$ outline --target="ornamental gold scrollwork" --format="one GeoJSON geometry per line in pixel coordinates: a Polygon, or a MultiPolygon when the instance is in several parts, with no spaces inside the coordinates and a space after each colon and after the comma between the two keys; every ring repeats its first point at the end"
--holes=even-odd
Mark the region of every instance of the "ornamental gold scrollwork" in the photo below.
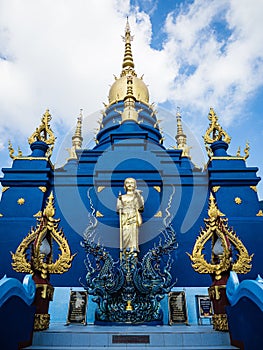
{"type": "Polygon", "coordinates": [[[217,141],[221,140],[229,144],[231,140],[231,138],[218,122],[218,118],[216,114],[213,109],[214,108],[210,108],[210,112],[209,113],[208,118],[210,122],[209,126],[204,136],[204,140],[206,144],[212,144],[217,141]]]}
{"type": "Polygon", "coordinates": [[[42,117],[40,126],[36,129],[36,130],[28,139],[28,141],[30,145],[36,141],[42,141],[46,143],[46,144],[50,146],[48,150],[47,151],[46,156],[49,157],[53,154],[52,153],[54,146],[55,140],[55,136],[49,124],[49,123],[51,119],[51,113],[50,115],[48,108],[42,117]]]}
{"type": "Polygon", "coordinates": [[[202,229],[195,243],[192,254],[187,253],[192,262],[192,268],[199,273],[214,274],[216,280],[220,280],[222,273],[227,271],[232,270],[238,273],[248,273],[251,269],[251,263],[253,255],[249,255],[247,250],[234,231],[228,227],[228,218],[222,218],[223,215],[218,208],[211,192],[209,200],[208,219],[204,219],[205,223],[205,229],[202,229]],[[205,255],[203,252],[205,245],[210,239],[212,243],[211,262],[206,262],[205,255]],[[217,241],[218,239],[221,246],[221,252],[216,254],[213,250],[217,241]],[[236,252],[235,257],[231,256],[234,248],[236,252]]]}
{"type": "Polygon", "coordinates": [[[75,255],[71,255],[70,248],[62,230],[57,228],[61,219],[54,219],[55,209],[53,201],[54,201],[53,193],[52,192],[48,198],[46,206],[41,217],[37,218],[38,222],[36,228],[32,228],[26,237],[22,240],[15,253],[11,253],[13,262],[12,261],[12,266],[15,271],[34,274],[38,270],[40,273],[42,278],[46,279],[49,274],[61,274],[67,271],[71,267],[71,263],[75,255]],[[52,251],[54,240],[57,244],[60,252],[56,261],[53,262],[52,251]],[[29,259],[28,257],[27,251],[31,249],[31,256],[29,259]],[[50,251],[47,253],[43,252],[46,248],[50,251]],[[43,242],[47,246],[43,250],[43,242]]]}

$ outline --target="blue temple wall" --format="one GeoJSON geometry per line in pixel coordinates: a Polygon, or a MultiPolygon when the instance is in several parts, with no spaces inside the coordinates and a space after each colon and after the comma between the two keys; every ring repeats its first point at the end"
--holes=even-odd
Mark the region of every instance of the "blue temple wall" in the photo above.
{"type": "MultiPolygon", "coordinates": [[[[202,171],[194,166],[190,159],[182,156],[182,151],[177,149],[166,150],[161,142],[161,135],[150,125],[127,122],[120,125],[110,126],[97,137],[105,140],[92,149],[77,151],[78,158],[66,162],[65,166],[54,171],[49,161],[43,158],[44,152],[35,147],[30,156],[35,159],[17,158],[10,169],[3,169],[2,187],[11,187],[3,193],[0,205],[0,213],[4,216],[0,217],[0,273],[16,277],[21,279],[23,275],[12,271],[10,250],[14,252],[21,241],[27,234],[32,226],[36,226],[36,213],[44,208],[47,197],[52,189],[55,195],[56,218],[61,218],[60,226],[68,240],[72,253],[77,253],[69,271],[61,276],[51,276],[53,284],[59,286],[80,286],[79,278],[85,279],[85,251],[80,245],[92,215],[98,220],[97,233],[96,237],[111,253],[116,260],[119,256],[119,218],[116,212],[116,200],[119,192],[124,193],[123,184],[126,177],[134,177],[137,181],[138,189],[143,191],[145,202],[145,209],[143,213],[143,224],[140,230],[140,253],[142,257],[162,236],[161,232],[171,219],[176,234],[178,246],[173,255],[174,262],[172,270],[173,277],[177,282],[176,286],[208,286],[211,282],[209,276],[195,273],[186,252],[191,253],[193,246],[207,215],[209,192],[216,187],[215,196],[220,210],[224,213],[247,248],[250,254],[254,253],[252,272],[245,277],[252,278],[263,270],[261,255],[263,243],[262,223],[263,217],[256,216],[260,208],[260,203],[254,188],[260,179],[256,176],[257,168],[248,168],[244,159],[231,158],[226,152],[226,147],[219,144],[215,152],[215,158],[209,161],[207,169],[202,171]],[[25,198],[23,206],[16,203],[19,198],[25,198]],[[236,198],[240,198],[241,202],[236,204],[236,198]],[[40,190],[44,185],[46,192],[40,190]]],[[[112,118],[109,113],[109,124],[112,118]]]]}

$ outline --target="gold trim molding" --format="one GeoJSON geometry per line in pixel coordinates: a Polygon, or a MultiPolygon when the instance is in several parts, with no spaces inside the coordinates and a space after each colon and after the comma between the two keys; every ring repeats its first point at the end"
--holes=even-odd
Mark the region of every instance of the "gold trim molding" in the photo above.
{"type": "Polygon", "coordinates": [[[156,191],[160,193],[161,191],[161,187],[159,186],[153,186],[153,187],[156,191]]]}
{"type": "Polygon", "coordinates": [[[44,186],[40,186],[38,187],[40,190],[41,191],[44,193],[47,191],[47,188],[44,186]]]}
{"type": "Polygon", "coordinates": [[[107,187],[103,186],[98,186],[97,189],[98,194],[99,193],[107,187]]]}
{"type": "Polygon", "coordinates": [[[104,217],[104,216],[101,212],[97,210],[96,213],[96,217],[104,217]]]}
{"type": "Polygon", "coordinates": [[[213,185],[212,190],[214,193],[218,192],[218,190],[222,187],[220,186],[214,186],[213,185]]]}
{"type": "Polygon", "coordinates": [[[250,186],[250,187],[253,191],[257,193],[257,187],[255,186],[250,186]]]}
{"type": "Polygon", "coordinates": [[[7,186],[6,187],[2,187],[2,193],[3,193],[9,189],[11,187],[7,186]]]}

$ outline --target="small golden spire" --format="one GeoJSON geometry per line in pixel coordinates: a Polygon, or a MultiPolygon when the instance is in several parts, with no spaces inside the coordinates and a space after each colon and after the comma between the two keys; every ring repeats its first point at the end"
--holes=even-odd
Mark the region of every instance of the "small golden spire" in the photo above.
{"type": "Polygon", "coordinates": [[[80,114],[78,118],[77,119],[77,124],[75,133],[72,138],[72,146],[76,149],[81,149],[82,145],[83,138],[82,135],[82,124],[83,118],[82,109],[80,109],[80,114]]]}
{"type": "Polygon", "coordinates": [[[122,37],[125,43],[125,50],[123,62],[122,67],[123,69],[121,75],[122,76],[126,75],[130,70],[134,70],[134,65],[132,52],[131,47],[131,41],[133,40],[133,36],[131,36],[130,25],[129,26],[128,16],[127,19],[125,30],[125,35],[122,37]]]}
{"type": "Polygon", "coordinates": [[[77,149],[81,149],[82,145],[83,138],[82,135],[82,119],[83,121],[82,109],[80,109],[80,114],[78,118],[77,119],[77,124],[75,132],[73,136],[72,137],[72,146],[71,148],[67,148],[67,150],[69,153],[69,158],[66,159],[68,160],[73,159],[77,159],[76,151],[77,149]]]}
{"type": "Polygon", "coordinates": [[[189,157],[189,151],[190,147],[188,147],[187,142],[187,138],[183,131],[181,116],[180,111],[180,107],[177,107],[176,120],[177,118],[177,134],[175,137],[175,138],[177,142],[177,149],[181,149],[183,150],[182,155],[183,156],[189,157]]]}

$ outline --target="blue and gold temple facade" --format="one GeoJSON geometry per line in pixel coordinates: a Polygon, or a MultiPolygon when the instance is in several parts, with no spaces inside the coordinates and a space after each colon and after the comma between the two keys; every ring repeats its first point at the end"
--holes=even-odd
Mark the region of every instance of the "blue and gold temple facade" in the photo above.
{"type": "MultiPolygon", "coordinates": [[[[85,281],[86,269],[85,264],[86,254],[81,244],[84,235],[91,222],[96,228],[96,234],[92,239],[106,248],[115,259],[119,258],[120,245],[119,216],[116,210],[116,203],[119,193],[123,193],[124,180],[129,177],[136,179],[138,189],[142,191],[145,203],[139,235],[140,252],[139,259],[143,257],[150,248],[159,243],[165,228],[171,224],[176,234],[177,248],[173,251],[171,274],[178,287],[210,286],[210,278],[207,274],[199,275],[193,269],[186,252],[191,252],[203,222],[207,215],[209,198],[212,193],[222,214],[226,216],[250,254],[254,254],[252,264],[252,269],[246,277],[253,279],[263,270],[262,254],[263,240],[263,216],[262,207],[257,194],[257,185],[261,179],[257,176],[257,167],[247,167],[248,145],[244,154],[229,155],[228,148],[231,139],[221,126],[213,109],[209,110],[209,125],[204,137],[208,156],[206,169],[201,169],[192,162],[186,136],[183,130],[180,111],[176,115],[177,122],[174,129],[176,144],[173,148],[166,148],[154,105],[150,103],[148,87],[135,71],[131,47],[132,36],[127,22],[124,36],[125,48],[121,74],[110,87],[108,104],[105,108],[93,149],[83,147],[82,126],[82,115],[78,119],[69,156],[64,166],[55,168],[51,160],[55,139],[51,124],[51,116],[48,109],[44,114],[40,125],[29,139],[30,149],[29,156],[15,155],[11,144],[9,145],[10,155],[13,161],[11,168],[3,168],[2,187],[2,196],[0,204],[0,274],[18,278],[23,277],[12,270],[12,258],[10,251],[15,252],[20,243],[42,215],[51,191],[54,195],[55,218],[59,219],[72,253],[76,255],[68,272],[62,275],[52,276],[52,283],[56,286],[79,286],[81,281],[85,281]]],[[[52,254],[59,254],[59,248],[54,245],[52,254]]]]}

